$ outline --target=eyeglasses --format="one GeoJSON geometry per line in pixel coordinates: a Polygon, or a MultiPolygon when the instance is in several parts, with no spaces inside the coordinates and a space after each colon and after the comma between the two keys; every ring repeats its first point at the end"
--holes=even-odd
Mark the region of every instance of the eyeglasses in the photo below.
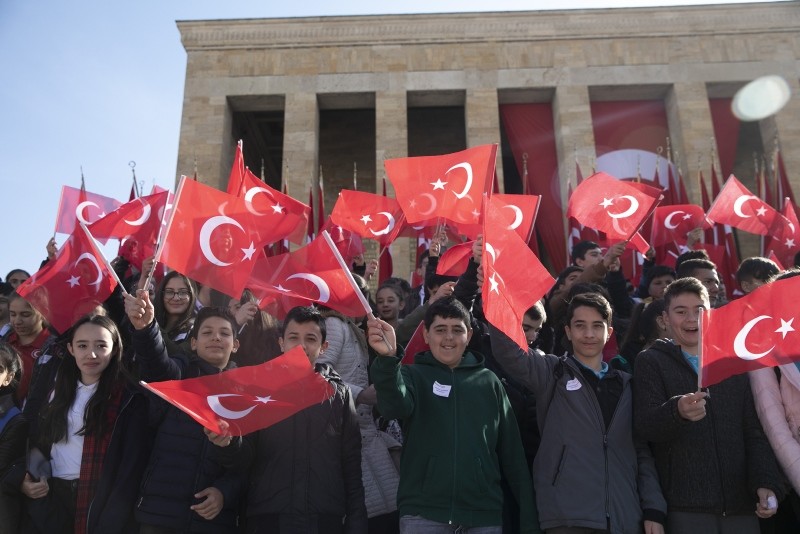
{"type": "Polygon", "coordinates": [[[187,290],[183,290],[175,291],[171,289],[165,289],[164,294],[165,298],[169,300],[175,299],[182,300],[188,300],[192,294],[187,290]]]}

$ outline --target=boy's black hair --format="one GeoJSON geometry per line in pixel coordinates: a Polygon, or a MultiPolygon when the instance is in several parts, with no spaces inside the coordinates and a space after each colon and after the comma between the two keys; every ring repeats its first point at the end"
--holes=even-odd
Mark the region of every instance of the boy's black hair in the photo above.
{"type": "Polygon", "coordinates": [[[17,351],[9,344],[4,341],[0,340],[0,372],[7,370],[12,379],[8,386],[4,387],[0,384],[0,393],[6,393],[16,391],[18,384],[22,377],[23,370],[21,357],[17,351]]]}
{"type": "Polygon", "coordinates": [[[429,330],[436,317],[447,319],[453,318],[462,320],[468,330],[471,328],[471,314],[459,300],[452,296],[439,299],[431,304],[426,311],[424,319],[425,330],[429,330]]]}
{"type": "Polygon", "coordinates": [[[538,301],[525,312],[525,315],[529,316],[532,320],[541,320],[546,323],[547,317],[542,300],[538,301]]]}
{"type": "Polygon", "coordinates": [[[611,298],[607,288],[599,284],[587,282],[581,282],[573,285],[569,290],[566,297],[568,301],[580,294],[585,294],[592,293],[597,294],[604,298],[606,301],[610,302],[611,298]]]}
{"type": "Polygon", "coordinates": [[[226,320],[230,323],[233,335],[233,339],[236,340],[238,336],[239,327],[234,317],[227,308],[222,307],[206,306],[199,311],[189,335],[192,338],[197,339],[199,330],[204,322],[208,319],[214,317],[219,317],[226,320]]]}
{"type": "Polygon", "coordinates": [[[698,259],[710,260],[708,253],[703,249],[698,249],[696,250],[690,250],[683,253],[679,255],[676,259],[675,265],[675,269],[676,273],[677,273],[682,263],[689,260],[698,259]]]}
{"type": "Polygon", "coordinates": [[[716,265],[709,260],[703,259],[690,259],[683,262],[677,270],[676,275],[678,279],[682,278],[691,277],[694,275],[695,271],[701,269],[716,270],[716,265]]]}
{"type": "Polygon", "coordinates": [[[746,282],[750,282],[754,280],[765,282],[769,281],[780,273],[780,269],[774,261],[764,257],[750,257],[741,262],[736,272],[736,278],[739,283],[746,282]]]}
{"type": "Polygon", "coordinates": [[[311,306],[298,306],[291,309],[287,314],[281,325],[281,329],[280,336],[284,338],[287,326],[292,321],[301,324],[311,322],[316,323],[320,330],[321,336],[321,343],[326,342],[326,327],[325,320],[319,310],[311,306]]]}
{"type": "Polygon", "coordinates": [[[581,293],[574,296],[569,303],[566,314],[566,324],[569,325],[576,309],[580,307],[587,307],[597,310],[607,325],[611,325],[613,313],[611,306],[608,300],[600,294],[595,292],[588,293],[581,293]]]}
{"type": "Polygon", "coordinates": [[[706,287],[696,278],[690,276],[679,278],[666,287],[664,295],[665,308],[668,312],[672,299],[682,294],[690,293],[696,295],[706,302],[709,302],[709,295],[706,287]]]}
{"type": "Polygon", "coordinates": [[[585,259],[585,254],[590,250],[601,248],[598,244],[592,241],[581,241],[572,248],[571,254],[571,258],[574,265],[577,259],[585,259]]]}

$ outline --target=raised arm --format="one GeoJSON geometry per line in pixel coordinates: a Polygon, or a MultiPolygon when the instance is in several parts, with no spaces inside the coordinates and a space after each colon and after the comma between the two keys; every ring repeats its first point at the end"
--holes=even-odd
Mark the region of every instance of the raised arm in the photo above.
{"type": "Polygon", "coordinates": [[[374,360],[370,371],[371,377],[377,393],[379,411],[386,419],[407,418],[414,412],[414,392],[410,380],[406,381],[401,371],[402,349],[398,349],[393,328],[387,323],[379,319],[371,318],[368,322],[368,342],[378,356],[374,360]]]}
{"type": "Polygon", "coordinates": [[[136,298],[129,294],[125,296],[125,308],[128,318],[133,326],[132,345],[136,353],[136,360],[139,366],[140,379],[147,381],[160,381],[178,379],[182,378],[183,372],[183,366],[178,360],[171,358],[168,353],[158,325],[154,318],[154,309],[147,291],[138,289],[136,298]]]}

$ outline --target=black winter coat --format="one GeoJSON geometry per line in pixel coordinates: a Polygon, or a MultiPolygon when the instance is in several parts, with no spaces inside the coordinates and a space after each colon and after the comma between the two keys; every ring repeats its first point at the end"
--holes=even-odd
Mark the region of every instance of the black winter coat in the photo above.
{"type": "Polygon", "coordinates": [[[639,354],[634,371],[634,422],[636,431],[651,443],[662,489],[670,511],[753,515],[758,499],[755,491],[761,487],[774,491],[780,501],[783,492],[781,477],[774,454],[764,434],[756,412],[747,374],[734,376],[708,388],[707,415],[698,422],[690,422],[679,415],[677,405],[679,396],[697,391],[697,375],[682,353],[680,347],[667,340],[657,340],[651,348],[639,354]]]}
{"type": "MultiPolygon", "coordinates": [[[[145,472],[136,509],[136,518],[140,523],[188,532],[216,534],[237,531],[238,503],[244,477],[224,467],[224,451],[210,442],[204,432],[203,427],[182,411],[153,396],[149,422],[156,428],[152,453],[145,472]],[[213,520],[205,520],[189,507],[200,502],[193,495],[209,487],[214,487],[221,491],[224,499],[223,509],[213,520]]],[[[156,321],[148,327],[133,332],[132,339],[142,381],[158,381],[191,378],[222,372],[195,355],[169,357],[156,321]]]]}

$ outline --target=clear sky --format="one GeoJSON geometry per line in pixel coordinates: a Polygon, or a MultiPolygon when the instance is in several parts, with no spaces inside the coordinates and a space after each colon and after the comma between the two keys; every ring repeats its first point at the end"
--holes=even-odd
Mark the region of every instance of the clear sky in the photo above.
{"type": "MultiPolygon", "coordinates": [[[[613,0],[487,0],[378,2],[336,1],[273,2],[248,0],[139,0],[135,2],[91,2],[84,0],[1,0],[0,5],[0,249],[0,277],[18,266],[34,273],[45,256],[45,245],[53,233],[61,185],[79,186],[82,166],[88,190],[127,201],[131,183],[130,161],[136,161],[136,174],[148,193],[153,183],[172,189],[176,175],[193,173],[193,169],[176,169],[186,59],[175,20],[440,12],[489,11],[699,4],[744,2],[613,0]]],[[[109,260],[117,249],[106,249],[109,260]]],[[[62,244],[66,236],[58,234],[57,241],[62,244]]]]}

